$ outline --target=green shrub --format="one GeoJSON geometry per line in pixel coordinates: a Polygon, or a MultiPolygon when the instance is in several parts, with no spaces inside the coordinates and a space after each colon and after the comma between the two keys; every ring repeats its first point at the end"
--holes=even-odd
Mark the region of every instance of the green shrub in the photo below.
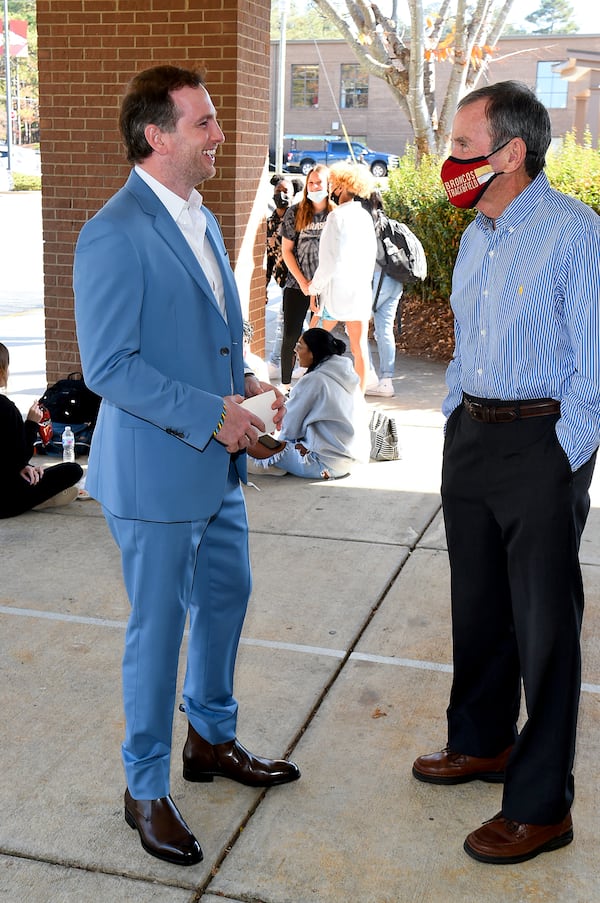
{"type": "MultiPolygon", "coordinates": [[[[429,274],[424,283],[408,287],[408,294],[415,293],[434,298],[450,299],[452,271],[463,231],[475,215],[475,210],[462,210],[449,205],[440,178],[441,159],[431,156],[425,157],[417,164],[415,147],[408,146],[398,168],[390,173],[388,190],[384,194],[386,213],[406,223],[422,242],[427,257],[429,274]]],[[[573,133],[567,133],[559,147],[548,152],[546,171],[551,184],[558,189],[579,199],[600,213],[600,151],[592,148],[589,133],[585,136],[583,145],[577,144],[573,133]]]]}
{"type": "Polygon", "coordinates": [[[559,148],[550,150],[547,156],[547,162],[546,171],[551,184],[560,191],[578,198],[600,214],[600,151],[592,148],[591,143],[591,136],[589,132],[585,133],[583,144],[577,144],[574,132],[570,132],[565,135],[559,148]]]}
{"type": "Polygon", "coordinates": [[[14,189],[16,191],[37,191],[41,190],[41,176],[33,175],[26,175],[12,172],[12,177],[14,189]]]}

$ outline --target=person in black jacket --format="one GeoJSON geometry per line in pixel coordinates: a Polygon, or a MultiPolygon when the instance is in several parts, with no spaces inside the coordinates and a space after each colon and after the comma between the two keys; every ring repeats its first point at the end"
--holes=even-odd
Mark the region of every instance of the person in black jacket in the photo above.
{"type": "MultiPolygon", "coordinates": [[[[42,411],[37,401],[32,405],[24,422],[16,405],[5,395],[0,393],[0,434],[2,438],[0,445],[0,518],[13,517],[33,508],[57,506],[67,504],[77,497],[76,483],[82,478],[83,470],[78,463],[62,463],[46,468],[28,464],[33,452],[33,445],[38,433],[38,424],[42,418],[42,411]]],[[[0,389],[6,387],[8,379],[9,353],[5,345],[0,342],[0,389]]]]}

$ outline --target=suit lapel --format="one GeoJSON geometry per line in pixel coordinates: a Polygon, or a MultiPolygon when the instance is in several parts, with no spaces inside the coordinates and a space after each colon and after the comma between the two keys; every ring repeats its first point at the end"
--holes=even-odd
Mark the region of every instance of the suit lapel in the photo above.
{"type": "Polygon", "coordinates": [[[235,279],[216,219],[207,208],[204,208],[207,221],[207,227],[206,234],[220,269],[223,286],[228,322],[232,325],[237,322],[240,315],[240,309],[237,288],[235,279]]]}
{"type": "MultiPolygon", "coordinates": [[[[201,266],[177,224],[164,205],[148,185],[133,170],[126,184],[127,188],[134,194],[145,213],[154,219],[154,228],[185,267],[191,277],[198,285],[202,292],[222,317],[218,302],[206,277],[201,266]]],[[[209,239],[214,250],[222,273],[231,268],[222,266],[222,251],[216,248],[211,234],[209,239]]],[[[223,275],[224,285],[226,284],[225,275],[223,275]]]]}

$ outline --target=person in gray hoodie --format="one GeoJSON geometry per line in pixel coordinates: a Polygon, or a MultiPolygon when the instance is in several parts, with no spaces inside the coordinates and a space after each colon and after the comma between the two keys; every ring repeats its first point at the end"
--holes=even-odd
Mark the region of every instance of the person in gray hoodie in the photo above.
{"type": "Polygon", "coordinates": [[[250,447],[248,452],[259,473],[263,468],[266,473],[284,471],[308,479],[336,479],[349,474],[354,464],[368,462],[370,445],[367,410],[358,377],[350,359],[343,356],[347,345],[323,328],[312,328],[305,331],[298,341],[295,349],[299,365],[307,368],[306,373],[291,391],[279,438],[280,444],[270,457],[262,457],[260,448],[250,447]]]}

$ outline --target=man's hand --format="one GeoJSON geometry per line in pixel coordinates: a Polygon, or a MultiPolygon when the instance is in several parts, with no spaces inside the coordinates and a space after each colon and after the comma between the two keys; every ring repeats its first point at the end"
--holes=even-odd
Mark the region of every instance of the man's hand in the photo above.
{"type": "Polygon", "coordinates": [[[265,424],[260,418],[241,406],[243,399],[241,395],[225,396],[224,401],[225,415],[223,425],[216,435],[216,440],[226,447],[227,451],[232,454],[245,449],[256,442],[258,438],[264,431],[265,424]]]}

